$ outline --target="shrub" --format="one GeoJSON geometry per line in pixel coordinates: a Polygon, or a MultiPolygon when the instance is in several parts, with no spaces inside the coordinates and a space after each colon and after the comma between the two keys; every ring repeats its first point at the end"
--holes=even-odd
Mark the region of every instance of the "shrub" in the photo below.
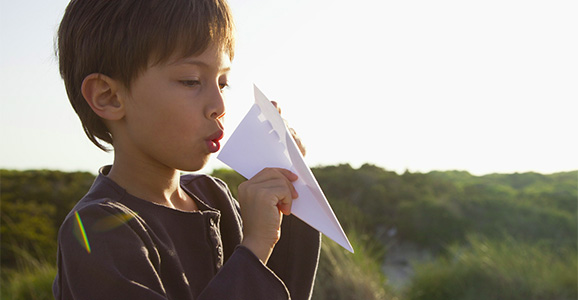
{"type": "Polygon", "coordinates": [[[56,266],[52,263],[34,257],[25,251],[18,251],[19,259],[19,266],[18,271],[10,270],[3,274],[3,278],[1,287],[0,298],[4,299],[19,300],[45,300],[54,299],[52,293],[52,284],[57,272],[56,266]]]}
{"type": "Polygon", "coordinates": [[[460,299],[465,300],[500,299],[522,300],[533,299],[577,299],[577,260],[576,251],[570,248],[556,250],[538,245],[522,243],[511,238],[500,241],[494,241],[483,238],[470,236],[468,246],[456,246],[449,248],[448,255],[434,261],[417,266],[416,275],[407,292],[407,299],[414,300],[460,299]]]}
{"type": "Polygon", "coordinates": [[[391,293],[387,289],[385,283],[385,277],[381,271],[380,266],[383,259],[383,251],[381,246],[370,240],[366,237],[361,236],[354,231],[350,230],[348,236],[355,250],[355,254],[350,253],[334,242],[324,237],[321,251],[321,255],[313,295],[313,299],[320,300],[345,300],[362,299],[366,300],[393,299],[391,293]]]}

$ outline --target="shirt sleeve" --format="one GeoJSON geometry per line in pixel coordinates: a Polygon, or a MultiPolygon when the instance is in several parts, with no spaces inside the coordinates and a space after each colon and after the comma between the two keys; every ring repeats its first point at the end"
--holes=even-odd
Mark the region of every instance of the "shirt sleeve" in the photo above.
{"type": "Polygon", "coordinates": [[[283,282],[248,249],[243,246],[238,246],[228,261],[200,295],[199,299],[259,299],[284,300],[291,299],[288,291],[283,282]]]}
{"type": "Polygon", "coordinates": [[[102,203],[97,205],[90,205],[70,215],[62,225],[59,235],[58,273],[53,286],[55,299],[140,299],[144,300],[171,299],[177,300],[196,299],[202,300],[213,299],[290,299],[289,294],[283,282],[248,249],[241,246],[237,246],[227,261],[199,295],[194,295],[186,288],[187,280],[182,280],[183,287],[177,291],[173,290],[175,282],[163,284],[166,279],[161,276],[161,259],[150,233],[138,215],[102,203]]]}
{"type": "Polygon", "coordinates": [[[129,220],[133,218],[138,218],[138,216],[112,211],[112,208],[101,205],[91,205],[81,210],[69,215],[61,227],[59,234],[58,267],[58,272],[53,288],[55,299],[147,299],[156,300],[166,299],[166,293],[159,275],[160,265],[160,259],[157,253],[151,252],[152,241],[145,235],[139,236],[139,230],[134,230],[129,224],[139,224],[129,220]]]}
{"type": "Polygon", "coordinates": [[[313,288],[318,264],[321,244],[321,236],[319,232],[291,214],[283,217],[281,232],[281,238],[276,245],[272,254],[268,261],[268,265],[281,279],[285,284],[288,289],[293,300],[306,300],[311,298],[313,288]]]}
{"type": "MultiPolygon", "coordinates": [[[[318,264],[321,241],[321,236],[319,232],[301,220],[292,215],[283,217],[281,228],[281,237],[276,245],[267,265],[281,280],[289,291],[291,299],[296,300],[305,300],[311,298],[313,288],[318,264]]],[[[242,224],[242,220],[240,216],[240,208],[238,202],[234,199],[225,183],[215,178],[214,181],[221,190],[220,194],[225,195],[221,197],[214,195],[208,199],[223,199],[224,204],[217,205],[223,214],[224,220],[237,220],[238,224],[242,224]]],[[[234,226],[225,226],[226,230],[230,232],[238,231],[240,233],[242,229],[234,226]]],[[[239,242],[243,237],[239,236],[239,242]]],[[[211,190],[205,188],[201,190],[211,190]]]]}

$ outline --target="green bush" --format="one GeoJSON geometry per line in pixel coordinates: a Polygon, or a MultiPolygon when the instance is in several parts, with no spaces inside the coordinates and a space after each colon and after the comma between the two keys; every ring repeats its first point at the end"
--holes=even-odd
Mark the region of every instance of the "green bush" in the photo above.
{"type": "Polygon", "coordinates": [[[0,262],[3,269],[14,268],[19,256],[13,249],[22,249],[34,253],[37,257],[54,259],[56,252],[56,241],[58,229],[65,217],[73,206],[89,189],[94,179],[94,175],[83,172],[67,172],[43,170],[33,170],[21,171],[0,169],[0,189],[1,193],[0,228],[2,239],[0,250],[2,254],[0,262]]]}
{"type": "MultiPolygon", "coordinates": [[[[420,266],[403,299],[576,299],[578,216],[578,171],[545,175],[533,173],[498,174],[475,176],[463,171],[434,171],[426,174],[406,172],[400,175],[368,164],[356,169],[348,165],[317,167],[313,171],[356,250],[353,256],[325,237],[313,299],[394,299],[381,272],[385,245],[416,244],[423,250],[438,256],[434,261],[420,266]]],[[[50,289],[55,272],[56,233],[62,221],[71,208],[88,190],[95,176],[89,173],[38,170],[24,171],[0,170],[0,217],[2,284],[1,299],[51,299],[50,289]]],[[[227,182],[234,196],[238,185],[245,179],[234,171],[223,169],[214,171],[213,175],[227,182]]]]}
{"type": "Polygon", "coordinates": [[[422,247],[428,248],[436,252],[440,251],[446,246],[457,241],[463,240],[470,226],[469,220],[464,217],[458,207],[454,206],[447,202],[442,202],[431,199],[422,199],[415,201],[402,203],[399,208],[398,220],[398,226],[401,237],[408,240],[412,240],[422,247]]]}
{"type": "Polygon", "coordinates": [[[19,259],[19,266],[17,270],[11,270],[5,271],[2,275],[2,280],[0,296],[1,299],[20,300],[45,300],[54,299],[52,293],[52,284],[56,275],[57,271],[55,264],[51,262],[34,257],[24,250],[17,251],[19,259]]]}
{"type": "Polygon", "coordinates": [[[468,237],[469,244],[465,246],[454,246],[449,249],[447,256],[441,257],[432,262],[422,264],[417,266],[417,272],[406,294],[408,300],[445,300],[450,299],[473,300],[498,299],[520,300],[537,299],[577,299],[577,260],[576,251],[572,249],[553,249],[535,244],[528,244],[517,241],[510,237],[500,241],[494,241],[479,237],[468,237]]]}
{"type": "Polygon", "coordinates": [[[355,300],[360,299],[369,300],[392,299],[392,295],[385,285],[385,277],[381,271],[381,262],[383,258],[383,247],[365,237],[359,236],[357,232],[349,230],[348,236],[355,250],[355,254],[350,253],[334,242],[325,237],[323,239],[319,265],[312,299],[319,300],[355,300]]]}

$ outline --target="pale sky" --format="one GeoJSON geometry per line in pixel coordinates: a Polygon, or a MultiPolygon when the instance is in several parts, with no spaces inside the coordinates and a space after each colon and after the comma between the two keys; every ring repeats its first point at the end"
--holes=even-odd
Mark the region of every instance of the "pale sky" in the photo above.
{"type": "MultiPolygon", "coordinates": [[[[301,136],[308,148],[307,163],[312,166],[348,163],[355,167],[368,162],[393,171],[428,172],[432,170],[465,170],[477,175],[533,171],[547,173],[578,169],[578,108],[578,1],[526,1],[518,0],[448,1],[406,1],[232,0],[231,4],[238,29],[238,44],[228,94],[226,132],[230,134],[253,103],[252,84],[256,83],[267,96],[281,104],[285,117],[301,136]]],[[[68,0],[7,1],[0,0],[0,168],[80,170],[96,173],[99,167],[112,162],[112,154],[105,154],[89,142],[67,99],[53,50],[54,36],[68,0]]],[[[223,165],[213,158],[204,172],[223,165]]]]}

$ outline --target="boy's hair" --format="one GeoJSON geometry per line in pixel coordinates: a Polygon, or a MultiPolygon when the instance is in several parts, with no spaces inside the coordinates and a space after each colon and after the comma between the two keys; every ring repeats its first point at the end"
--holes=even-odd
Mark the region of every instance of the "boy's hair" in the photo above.
{"type": "Polygon", "coordinates": [[[58,31],[57,55],[59,59],[60,71],[70,101],[81,121],[85,132],[91,141],[105,152],[109,150],[101,141],[113,145],[112,135],[101,118],[95,114],[85,100],[81,92],[82,81],[91,73],[100,73],[120,81],[128,88],[134,79],[150,65],[165,62],[173,55],[181,55],[185,57],[200,54],[213,43],[222,47],[232,61],[234,54],[234,27],[230,9],[225,0],[72,0],[67,7],[58,31]]]}

